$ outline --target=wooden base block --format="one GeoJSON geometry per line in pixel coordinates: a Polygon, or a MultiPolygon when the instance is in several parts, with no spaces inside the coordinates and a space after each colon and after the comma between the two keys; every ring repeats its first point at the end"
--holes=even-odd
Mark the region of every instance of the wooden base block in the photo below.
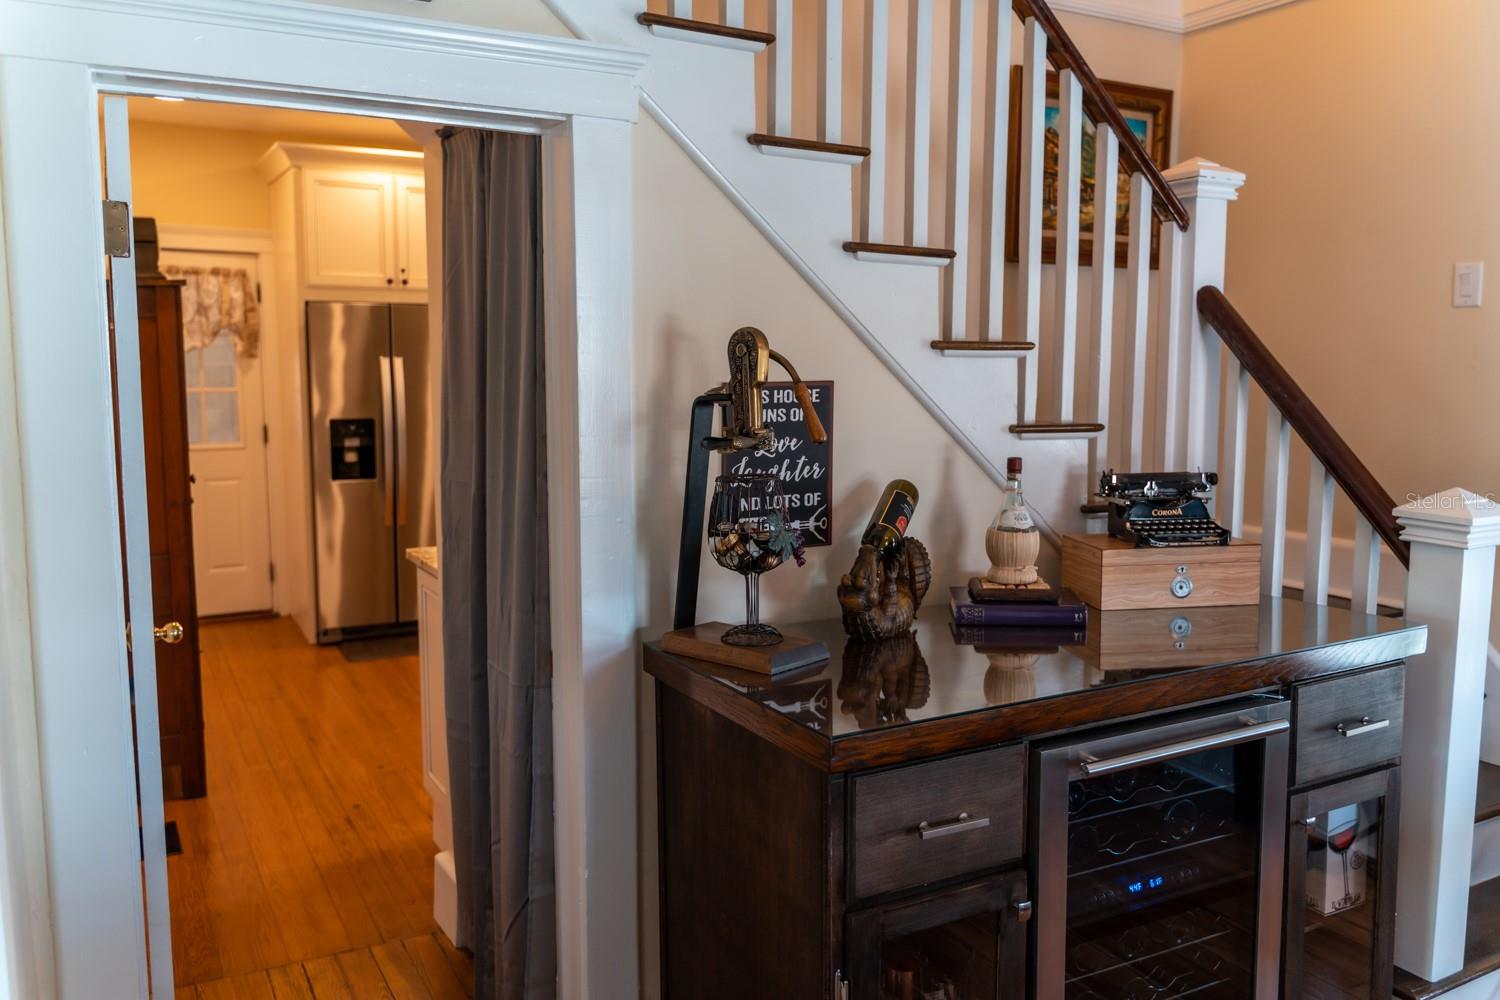
{"type": "Polygon", "coordinates": [[[1028,603],[1057,603],[1061,593],[1060,589],[1039,576],[1036,580],[1028,584],[1002,584],[993,582],[981,577],[971,578],[969,582],[969,593],[972,600],[985,603],[1003,603],[1007,602],[1028,603]]]}
{"type": "Polygon", "coordinates": [[[732,626],[722,622],[709,622],[666,633],[660,642],[664,651],[767,675],[776,674],[828,660],[829,652],[822,641],[784,634],[781,643],[768,646],[737,646],[724,643],[721,637],[732,626]]]}

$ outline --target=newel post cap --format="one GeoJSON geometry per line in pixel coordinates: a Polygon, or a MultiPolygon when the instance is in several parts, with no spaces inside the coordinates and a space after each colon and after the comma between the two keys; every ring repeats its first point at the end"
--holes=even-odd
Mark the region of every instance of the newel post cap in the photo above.
{"type": "Polygon", "coordinates": [[[1237,200],[1239,188],[1245,183],[1246,174],[1202,157],[1194,157],[1165,170],[1163,175],[1168,184],[1179,196],[1194,198],[1212,198],[1227,201],[1237,200]]]}
{"type": "Polygon", "coordinates": [[[1453,488],[1425,497],[1413,497],[1409,502],[1394,509],[1393,513],[1402,527],[1401,539],[1411,542],[1423,542],[1452,548],[1475,549],[1500,545],[1500,507],[1491,496],[1480,495],[1461,488],[1453,488]]]}

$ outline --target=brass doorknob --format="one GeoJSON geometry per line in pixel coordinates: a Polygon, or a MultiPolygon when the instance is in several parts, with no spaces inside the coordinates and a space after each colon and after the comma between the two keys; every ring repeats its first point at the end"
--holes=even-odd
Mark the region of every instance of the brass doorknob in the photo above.
{"type": "Polygon", "coordinates": [[[163,626],[154,628],[154,636],[157,641],[172,645],[180,643],[184,639],[185,631],[180,622],[172,621],[163,626]]]}

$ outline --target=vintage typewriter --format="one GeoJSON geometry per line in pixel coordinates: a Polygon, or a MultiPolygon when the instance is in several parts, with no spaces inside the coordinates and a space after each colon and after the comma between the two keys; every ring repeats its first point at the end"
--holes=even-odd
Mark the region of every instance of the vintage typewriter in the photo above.
{"type": "Polygon", "coordinates": [[[1161,472],[1143,473],[1117,473],[1111,470],[1101,476],[1099,494],[1109,505],[1109,535],[1132,542],[1139,547],[1156,547],[1228,545],[1231,533],[1216,523],[1209,514],[1206,502],[1218,480],[1216,473],[1161,472]]]}

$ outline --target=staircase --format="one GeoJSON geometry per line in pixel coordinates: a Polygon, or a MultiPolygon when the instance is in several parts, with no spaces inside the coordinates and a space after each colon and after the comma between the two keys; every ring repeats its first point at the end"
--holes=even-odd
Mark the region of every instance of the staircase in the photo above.
{"type": "MultiPolygon", "coordinates": [[[[982,468],[999,483],[1006,454],[1031,456],[1028,494],[1046,523],[1076,531],[1088,518],[1090,490],[1106,467],[1216,469],[1222,475],[1216,516],[1237,535],[1245,534],[1245,491],[1261,490],[1262,590],[1274,594],[1299,575],[1303,601],[1318,605],[1345,598],[1357,612],[1376,614],[1382,593],[1430,626],[1428,652],[1414,662],[1408,694],[1397,962],[1421,976],[1408,976],[1408,996],[1434,996],[1465,971],[1470,873],[1500,875],[1500,821],[1480,811],[1481,835],[1471,870],[1491,574],[1484,566],[1500,536],[1500,507],[1459,490],[1400,509],[1223,294],[1227,213],[1245,176],[1200,158],[1163,170],[1151,157],[1044,0],[752,0],[668,0],[547,0],[581,37],[645,48],[650,54],[643,105],[982,468]],[[1293,452],[1308,465],[1307,528],[1297,565],[1288,564],[1288,491],[1293,452]],[[1356,528],[1348,563],[1334,564],[1335,503],[1351,505],[1356,528]],[[1252,401],[1266,414],[1264,468],[1247,467],[1252,401]],[[1128,192],[1128,211],[1094,211],[1094,190],[1128,192]],[[1047,128],[1049,90],[1057,110],[1055,132],[1047,128]]],[[[1500,895],[1497,882],[1475,889],[1478,900],[1500,895]]],[[[1472,922],[1477,934],[1494,924],[1482,914],[1472,922]]]]}

